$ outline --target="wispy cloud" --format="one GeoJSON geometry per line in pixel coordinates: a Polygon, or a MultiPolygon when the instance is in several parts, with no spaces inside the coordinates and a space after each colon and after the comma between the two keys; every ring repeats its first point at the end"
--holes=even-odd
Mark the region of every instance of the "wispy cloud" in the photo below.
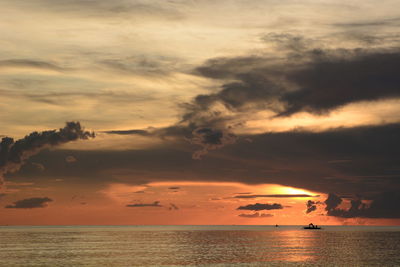
{"type": "Polygon", "coordinates": [[[10,1],[15,5],[23,9],[32,9],[42,11],[55,12],[59,14],[68,14],[86,18],[86,19],[114,17],[130,18],[139,17],[143,18],[147,17],[173,20],[179,20],[184,18],[184,14],[175,8],[173,3],[162,1],[152,1],[152,2],[137,0],[117,0],[112,2],[105,0],[84,1],[74,0],[67,0],[63,1],[59,0],[34,0],[27,2],[19,2],[10,1]]]}
{"type": "Polygon", "coordinates": [[[257,213],[249,214],[241,214],[237,215],[240,217],[247,218],[269,218],[275,216],[272,214],[261,213],[255,212],[257,213]]]}
{"type": "Polygon", "coordinates": [[[138,208],[143,207],[163,207],[163,206],[159,204],[161,203],[158,201],[156,201],[152,203],[139,203],[131,204],[127,204],[126,207],[134,207],[138,208]]]}
{"type": "Polygon", "coordinates": [[[53,63],[38,60],[26,59],[10,59],[6,60],[0,60],[0,68],[14,67],[15,68],[33,68],[51,70],[57,71],[61,71],[65,70],[65,69],[53,63]]]}

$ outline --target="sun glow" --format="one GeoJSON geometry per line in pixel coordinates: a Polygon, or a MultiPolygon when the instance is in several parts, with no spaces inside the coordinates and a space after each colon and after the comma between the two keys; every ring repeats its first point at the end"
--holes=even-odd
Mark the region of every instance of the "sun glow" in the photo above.
{"type": "Polygon", "coordinates": [[[299,194],[306,195],[312,195],[310,196],[318,195],[318,193],[299,188],[290,187],[274,184],[263,185],[263,193],[270,194],[278,194],[297,195],[301,195],[299,194]]]}

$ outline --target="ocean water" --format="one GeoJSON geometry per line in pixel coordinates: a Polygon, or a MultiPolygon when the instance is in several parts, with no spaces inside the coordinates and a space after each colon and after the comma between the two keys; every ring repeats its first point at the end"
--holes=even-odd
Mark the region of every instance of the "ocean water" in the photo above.
{"type": "Polygon", "coordinates": [[[327,226],[320,230],[304,230],[299,226],[281,226],[277,228],[273,226],[50,226],[18,226],[1,226],[0,231],[0,266],[107,266],[400,266],[400,227],[335,226],[327,226]]]}

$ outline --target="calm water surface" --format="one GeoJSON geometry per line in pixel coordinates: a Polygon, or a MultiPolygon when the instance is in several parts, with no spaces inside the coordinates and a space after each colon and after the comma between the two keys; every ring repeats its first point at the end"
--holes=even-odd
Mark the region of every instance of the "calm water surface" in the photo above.
{"type": "Polygon", "coordinates": [[[270,226],[68,226],[46,227],[17,227],[5,226],[0,228],[0,266],[145,266],[400,266],[400,227],[369,227],[337,226],[325,227],[321,230],[304,230],[299,226],[282,226],[277,228],[270,226]]]}

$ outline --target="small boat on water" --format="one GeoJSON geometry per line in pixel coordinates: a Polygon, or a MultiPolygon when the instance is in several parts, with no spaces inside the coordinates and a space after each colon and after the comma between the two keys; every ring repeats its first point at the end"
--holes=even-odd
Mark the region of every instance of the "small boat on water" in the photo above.
{"type": "Polygon", "coordinates": [[[318,230],[316,229],[321,229],[321,227],[318,227],[318,226],[311,223],[307,226],[303,227],[305,229],[310,229],[315,230],[313,229],[318,230]]]}

